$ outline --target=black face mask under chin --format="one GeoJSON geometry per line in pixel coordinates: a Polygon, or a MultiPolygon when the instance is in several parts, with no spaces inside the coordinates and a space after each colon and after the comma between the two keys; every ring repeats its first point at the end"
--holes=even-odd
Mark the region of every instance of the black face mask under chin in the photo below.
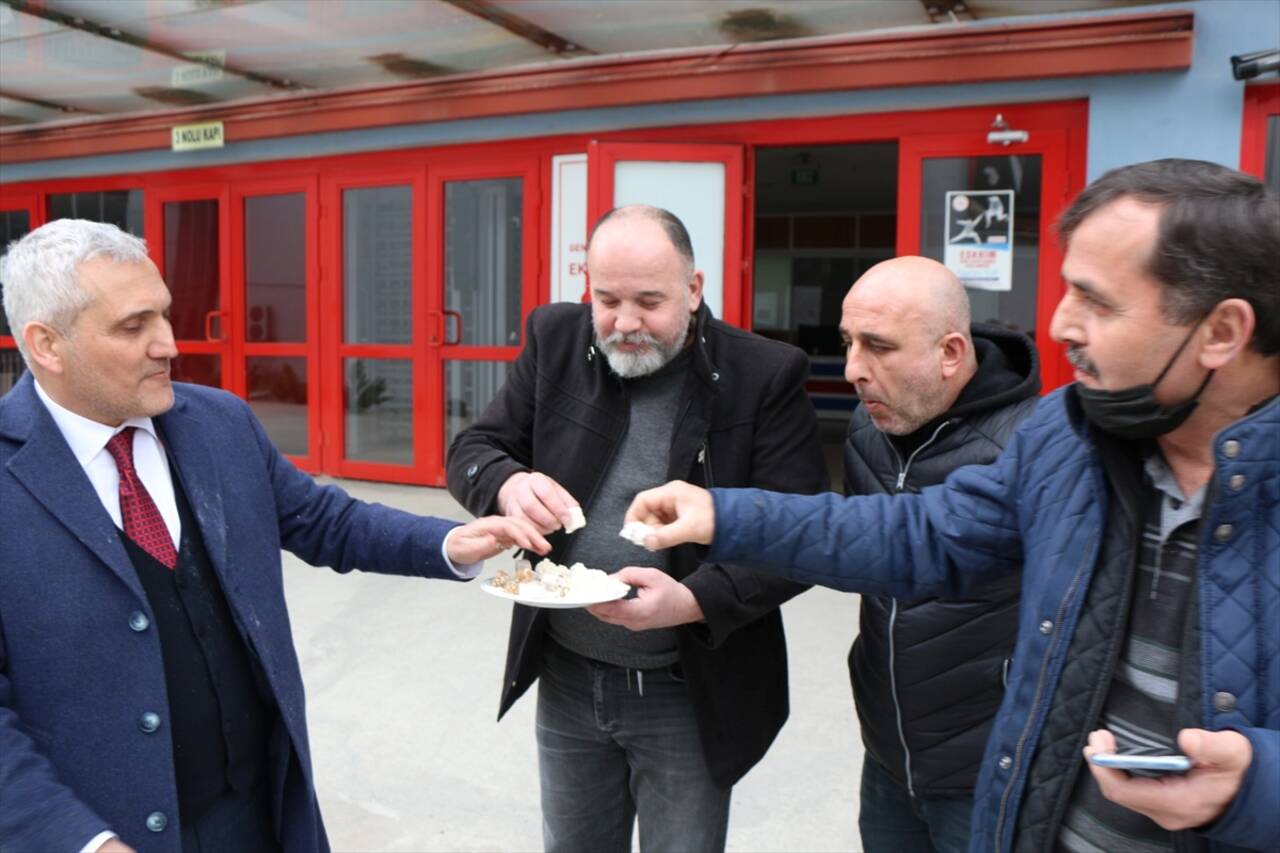
{"type": "Polygon", "coordinates": [[[1197,390],[1188,400],[1170,407],[1162,406],[1155,398],[1155,389],[1199,328],[1198,324],[1178,348],[1153,382],[1115,391],[1088,388],[1078,384],[1075,390],[1086,418],[1095,426],[1113,435],[1130,440],[1152,439],[1171,432],[1184,423],[1198,405],[1198,399],[1212,378],[1215,371],[1210,370],[1197,390]]]}

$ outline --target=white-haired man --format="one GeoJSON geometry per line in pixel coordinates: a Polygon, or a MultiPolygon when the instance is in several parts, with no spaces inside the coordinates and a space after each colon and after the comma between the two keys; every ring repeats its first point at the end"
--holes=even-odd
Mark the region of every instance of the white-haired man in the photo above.
{"type": "Polygon", "coordinates": [[[314,851],[328,848],[316,801],[304,713],[303,688],[282,592],[281,547],[313,564],[423,577],[472,578],[480,561],[513,544],[546,551],[547,542],[523,519],[487,518],[462,526],[357,502],[337,488],[319,486],[276,451],[244,402],[226,392],[170,382],[170,362],[178,355],[168,317],[171,296],[141,241],[108,224],[57,219],[11,245],[4,269],[5,313],[30,371],[0,401],[0,496],[5,528],[0,540],[0,850],[314,851]]]}

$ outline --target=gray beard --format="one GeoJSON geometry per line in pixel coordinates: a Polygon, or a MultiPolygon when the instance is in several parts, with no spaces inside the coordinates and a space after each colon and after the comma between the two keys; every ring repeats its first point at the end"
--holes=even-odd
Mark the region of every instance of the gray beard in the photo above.
{"type": "Polygon", "coordinates": [[[635,378],[652,374],[667,364],[681,352],[688,338],[690,327],[686,325],[675,340],[669,345],[663,343],[643,332],[627,336],[616,332],[603,340],[597,339],[597,346],[604,354],[610,367],[614,373],[623,378],[635,378]],[[629,343],[643,343],[649,348],[643,352],[629,353],[618,350],[617,345],[624,342],[629,343]]]}

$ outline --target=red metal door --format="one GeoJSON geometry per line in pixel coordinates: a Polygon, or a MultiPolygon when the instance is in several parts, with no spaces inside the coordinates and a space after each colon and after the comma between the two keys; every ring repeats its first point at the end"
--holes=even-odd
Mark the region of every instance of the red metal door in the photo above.
{"type": "Polygon", "coordinates": [[[326,390],[319,381],[319,321],[317,229],[319,216],[317,183],[314,177],[236,182],[230,186],[230,295],[227,332],[230,347],[226,387],[245,398],[277,447],[301,467],[312,472],[320,469],[320,412],[326,390]]]}
{"type": "Polygon", "coordinates": [[[427,353],[424,410],[421,418],[426,430],[428,484],[444,485],[446,452],[454,437],[476,419],[506,381],[509,365],[520,353],[525,319],[538,303],[538,285],[543,273],[538,243],[540,206],[538,161],[532,158],[504,159],[486,164],[445,165],[429,168],[427,207],[427,353]]]}
{"type": "Polygon", "coordinates": [[[427,303],[422,285],[426,280],[425,169],[417,168],[328,177],[322,180],[320,196],[320,382],[325,394],[320,418],[324,437],[320,451],[322,471],[338,476],[406,483],[426,483],[434,470],[427,435],[427,303]]]}
{"type": "Polygon", "coordinates": [[[235,390],[230,369],[231,344],[231,318],[229,194],[226,183],[158,188],[145,193],[145,227],[149,251],[172,294],[171,321],[180,356],[173,364],[173,379],[235,390]]]}
{"type": "MultiPolygon", "coordinates": [[[[967,282],[974,321],[991,322],[1026,333],[1035,341],[1042,363],[1042,380],[1047,390],[1069,381],[1071,374],[1062,349],[1048,338],[1049,321],[1064,291],[1059,272],[1062,254],[1053,225],[1071,196],[1080,188],[1083,165],[1083,146],[1064,129],[1030,129],[1025,139],[1005,145],[981,133],[903,136],[899,153],[899,205],[897,255],[924,255],[946,263],[967,282]],[[998,243],[978,243],[984,239],[1009,243],[1003,250],[998,243]],[[974,231],[987,222],[987,231],[974,231]]],[[[1010,129],[1017,130],[1017,114],[1006,115],[1010,129]]]]}

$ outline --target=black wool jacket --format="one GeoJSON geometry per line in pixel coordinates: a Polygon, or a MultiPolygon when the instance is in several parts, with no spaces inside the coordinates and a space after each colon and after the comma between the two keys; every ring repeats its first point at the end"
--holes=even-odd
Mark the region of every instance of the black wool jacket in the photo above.
{"type": "MultiPolygon", "coordinates": [[[[626,388],[594,345],[590,305],[556,304],[536,308],[528,319],[524,347],[496,398],[474,424],[459,434],[450,447],[447,469],[449,491],[474,515],[494,514],[500,485],[518,471],[538,471],[561,483],[587,511],[627,428],[629,410],[626,388]]],[[[713,318],[704,303],[697,312],[691,344],[695,349],[676,415],[667,479],[682,479],[702,486],[753,487],[801,494],[826,491],[829,481],[819,442],[816,414],[803,388],[809,361],[799,349],[731,327],[713,318]]],[[[688,683],[710,772],[719,785],[731,786],[764,755],[789,714],[785,640],[778,606],[807,587],[734,566],[703,563],[701,546],[683,545],[672,550],[667,571],[694,592],[706,621],[676,628],[681,664],[688,683]]],[[[547,611],[515,605],[499,713],[500,718],[539,676],[547,611]]],[[[566,539],[560,530],[548,537],[553,547],[550,558],[563,563],[566,539]]]]}
{"type": "MultiPolygon", "coordinates": [[[[1016,635],[1020,576],[1014,575],[985,590],[981,596],[961,601],[928,600],[912,602],[869,596],[862,597],[859,632],[847,658],[865,748],[905,788],[918,797],[972,797],[985,744],[1004,691],[1004,674],[1016,635]]],[[[846,494],[911,493],[941,482],[956,468],[995,461],[1019,423],[1036,407],[1040,388],[1038,356],[1029,337],[999,328],[975,323],[971,328],[979,368],[949,410],[906,437],[890,436],[879,431],[861,405],[852,414],[844,454],[846,494]]]]}

